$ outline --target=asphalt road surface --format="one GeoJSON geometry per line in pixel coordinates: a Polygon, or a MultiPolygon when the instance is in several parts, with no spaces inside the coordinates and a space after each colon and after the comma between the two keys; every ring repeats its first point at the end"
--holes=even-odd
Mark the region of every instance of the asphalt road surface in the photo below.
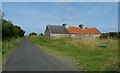
{"type": "Polygon", "coordinates": [[[78,68],[75,66],[74,66],[73,62],[65,58],[58,56],[53,56],[47,53],[40,48],[31,43],[26,37],[15,49],[9,56],[7,60],[3,63],[3,71],[78,71],[78,68]]]}

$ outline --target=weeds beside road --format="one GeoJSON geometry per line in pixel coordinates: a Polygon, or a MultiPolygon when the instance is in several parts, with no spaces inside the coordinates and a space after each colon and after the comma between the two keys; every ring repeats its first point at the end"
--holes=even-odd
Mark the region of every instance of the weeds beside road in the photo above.
{"type": "Polygon", "coordinates": [[[20,42],[22,39],[23,38],[18,37],[20,38],[12,38],[7,40],[3,40],[2,43],[2,58],[3,62],[8,56],[10,52],[11,53],[20,42]]]}
{"type": "Polygon", "coordinates": [[[2,41],[0,39],[0,65],[1,67],[2,59],[2,41]]]}
{"type": "Polygon", "coordinates": [[[116,39],[107,39],[91,38],[74,39],[68,38],[51,39],[43,37],[42,37],[31,37],[30,40],[34,43],[39,46],[44,47],[44,50],[49,51],[47,52],[53,53],[58,55],[62,55],[72,59],[79,68],[84,71],[116,71],[118,68],[118,40],[116,39]],[[98,45],[102,43],[105,43],[107,46],[107,48],[99,48],[98,45]]]}

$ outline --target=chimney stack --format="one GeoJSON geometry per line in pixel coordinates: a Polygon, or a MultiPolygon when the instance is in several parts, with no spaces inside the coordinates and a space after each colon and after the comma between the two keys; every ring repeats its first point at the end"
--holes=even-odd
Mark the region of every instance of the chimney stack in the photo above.
{"type": "Polygon", "coordinates": [[[62,25],[66,28],[68,28],[67,24],[64,24],[62,25]]]}
{"type": "Polygon", "coordinates": [[[82,24],[81,24],[78,26],[82,29],[84,29],[84,25],[82,24]]]}

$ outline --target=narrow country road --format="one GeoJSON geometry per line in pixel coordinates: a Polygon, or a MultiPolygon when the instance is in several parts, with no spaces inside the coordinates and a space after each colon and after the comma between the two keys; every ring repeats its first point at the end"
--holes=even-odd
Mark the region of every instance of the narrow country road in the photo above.
{"type": "Polygon", "coordinates": [[[48,54],[40,48],[31,43],[27,38],[24,38],[23,40],[15,49],[9,56],[7,60],[3,63],[3,71],[78,71],[78,68],[75,67],[73,63],[69,60],[61,57],[56,57],[48,54]]]}

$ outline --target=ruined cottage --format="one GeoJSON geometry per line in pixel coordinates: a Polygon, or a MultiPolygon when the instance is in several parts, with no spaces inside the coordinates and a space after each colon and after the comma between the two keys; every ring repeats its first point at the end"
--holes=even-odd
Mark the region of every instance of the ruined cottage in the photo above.
{"type": "Polygon", "coordinates": [[[61,25],[63,26],[55,25],[47,25],[44,33],[45,36],[53,38],[66,37],[76,38],[89,37],[98,37],[102,34],[101,33],[97,28],[91,28],[83,26],[82,24],[77,27],[73,26],[69,26],[66,24],[61,25]]]}

